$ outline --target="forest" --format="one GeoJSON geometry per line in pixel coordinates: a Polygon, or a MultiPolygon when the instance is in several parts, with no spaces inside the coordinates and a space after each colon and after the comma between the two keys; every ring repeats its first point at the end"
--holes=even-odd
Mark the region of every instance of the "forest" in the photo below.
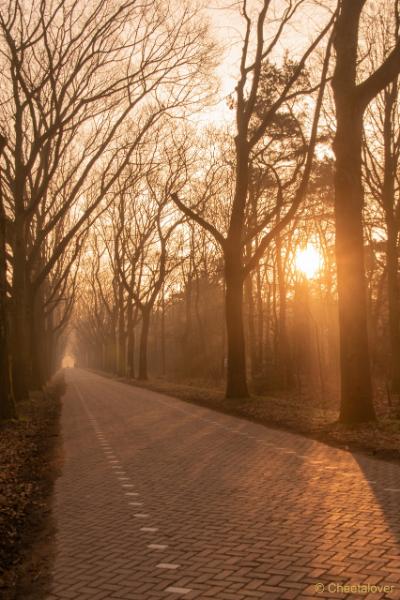
{"type": "Polygon", "coordinates": [[[399,255],[400,205],[400,4],[398,0],[259,0],[217,4],[221,12],[216,19],[213,5],[191,0],[40,0],[1,0],[0,19],[0,419],[13,419],[30,391],[40,390],[61,365],[71,365],[141,381],[156,379],[223,388],[228,400],[281,394],[335,408],[340,422],[346,425],[374,421],[385,413],[400,417],[400,320],[399,255]]]}

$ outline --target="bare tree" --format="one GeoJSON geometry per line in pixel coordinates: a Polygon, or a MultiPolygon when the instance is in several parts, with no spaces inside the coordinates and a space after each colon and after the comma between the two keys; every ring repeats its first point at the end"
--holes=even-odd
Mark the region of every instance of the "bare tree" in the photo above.
{"type": "Polygon", "coordinates": [[[362,213],[364,203],[362,183],[362,158],[363,116],[368,105],[376,95],[393,81],[400,71],[400,44],[397,39],[392,50],[370,76],[358,83],[359,25],[366,0],[340,0],[339,13],[335,28],[336,63],[332,83],[335,102],[337,126],[333,149],[336,157],[335,190],[336,255],[337,267],[340,338],[341,384],[341,420],[347,424],[375,419],[375,413],[373,405],[367,325],[367,318],[363,223],[362,213]]]}
{"type": "Polygon", "coordinates": [[[27,10],[26,2],[9,0],[0,14],[2,85],[0,125],[7,138],[4,194],[9,216],[8,227],[12,244],[12,302],[14,370],[18,375],[18,397],[26,395],[32,374],[33,341],[29,335],[35,296],[62,254],[93,216],[132,154],[162,116],[171,116],[202,95],[197,77],[207,68],[210,47],[201,22],[194,24],[195,14],[184,4],[172,10],[166,2],[137,3],[133,0],[101,1],[84,5],[83,0],[63,0],[56,4],[45,1],[27,10]],[[56,229],[60,236],[52,254],[42,261],[42,249],[47,237],[56,229]],[[69,226],[62,232],[60,226],[69,212],[69,226]],[[117,160],[121,148],[125,149],[124,160],[117,160]]]}
{"type": "Polygon", "coordinates": [[[243,310],[243,289],[245,278],[256,266],[272,240],[291,220],[305,195],[311,171],[317,135],[319,117],[329,62],[329,42],[320,80],[317,84],[303,87],[303,74],[309,58],[331,29],[334,17],[330,16],[327,22],[306,49],[300,59],[292,64],[281,84],[272,89],[270,98],[260,119],[258,103],[264,67],[270,59],[273,63],[274,52],[285,28],[304,2],[289,3],[278,21],[270,14],[271,4],[269,0],[264,1],[255,19],[250,16],[248,3],[244,0],[242,4],[242,12],[245,24],[245,31],[240,63],[240,73],[235,92],[236,132],[234,140],[234,194],[230,207],[229,222],[226,234],[192,207],[188,206],[175,192],[172,197],[176,204],[185,214],[207,230],[221,246],[224,258],[226,291],[225,304],[227,331],[227,376],[226,397],[231,398],[248,397],[243,310]],[[290,198],[282,198],[278,191],[275,205],[265,212],[257,210],[257,221],[250,226],[248,222],[250,173],[252,161],[279,117],[281,110],[314,90],[318,90],[309,138],[304,146],[303,169],[298,172],[297,186],[290,198]],[[268,42],[264,31],[267,25],[270,29],[268,42]],[[244,257],[246,246],[251,249],[251,253],[244,257]],[[280,213],[280,220],[275,219],[280,213]]]}
{"type": "MultiPolygon", "coordinates": [[[[388,325],[390,345],[390,371],[391,391],[396,394],[400,394],[400,290],[398,280],[398,240],[400,229],[400,112],[399,75],[372,101],[366,113],[364,138],[363,177],[369,197],[382,209],[387,234],[386,255],[388,313],[388,325]]],[[[399,16],[396,12],[393,19],[393,9],[381,10],[377,24],[376,17],[368,20],[366,27],[374,21],[374,40],[368,39],[371,50],[367,60],[373,69],[380,64],[390,51],[394,40],[399,37],[399,16]]]]}

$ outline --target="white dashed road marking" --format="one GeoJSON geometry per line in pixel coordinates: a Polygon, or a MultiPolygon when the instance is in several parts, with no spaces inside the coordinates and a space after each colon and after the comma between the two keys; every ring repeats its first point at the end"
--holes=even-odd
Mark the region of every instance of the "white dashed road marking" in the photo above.
{"type": "MultiPolygon", "coordinates": [[[[132,488],[135,486],[131,483],[121,483],[130,480],[113,451],[112,447],[109,443],[101,430],[99,429],[95,420],[90,414],[82,395],[76,385],[77,394],[78,393],[89,417],[89,420],[93,427],[99,444],[100,445],[106,459],[114,471],[117,478],[120,481],[123,488],[132,488]]],[[[192,591],[192,589],[175,586],[170,586],[164,590],[166,592],[178,595],[185,595],[192,591]]],[[[156,568],[168,570],[175,570],[181,565],[169,563],[159,563],[156,568]]],[[[162,551],[169,547],[167,544],[159,544],[153,543],[146,546],[151,550],[162,551]]],[[[158,531],[158,527],[140,527],[141,532],[154,533],[158,531]]],[[[132,516],[136,518],[143,519],[150,516],[145,513],[136,513],[132,516]]],[[[255,439],[255,437],[244,432],[235,431],[235,433],[250,438],[255,439]]],[[[125,496],[138,496],[138,492],[124,491],[125,496]]],[[[129,505],[137,507],[143,506],[143,502],[129,502],[129,505]]],[[[230,429],[214,421],[213,424],[227,430],[230,429]]],[[[213,422],[208,419],[202,419],[210,423],[213,422]]]]}
{"type": "Polygon", "coordinates": [[[165,589],[166,592],[173,593],[181,595],[185,595],[193,590],[189,589],[190,588],[184,588],[171,586],[165,589]]]}

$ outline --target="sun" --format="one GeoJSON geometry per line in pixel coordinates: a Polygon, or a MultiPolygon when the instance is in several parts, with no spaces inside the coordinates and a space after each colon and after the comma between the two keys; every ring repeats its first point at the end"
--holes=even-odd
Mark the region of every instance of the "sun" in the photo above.
{"type": "Polygon", "coordinates": [[[296,269],[302,273],[308,280],[314,278],[321,269],[323,265],[322,255],[314,245],[309,243],[306,247],[301,249],[297,250],[295,257],[295,261],[296,269]]]}

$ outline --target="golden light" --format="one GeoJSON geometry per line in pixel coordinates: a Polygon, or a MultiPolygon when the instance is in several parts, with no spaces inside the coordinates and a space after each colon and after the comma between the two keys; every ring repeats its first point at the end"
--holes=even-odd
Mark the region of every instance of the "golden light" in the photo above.
{"type": "Polygon", "coordinates": [[[295,261],[296,269],[302,273],[308,280],[314,278],[321,269],[323,265],[323,259],[321,254],[316,247],[312,244],[306,244],[308,245],[304,248],[297,250],[295,257],[295,261]]]}
{"type": "Polygon", "coordinates": [[[74,368],[75,364],[75,360],[74,357],[70,355],[65,355],[62,361],[62,368],[74,368]]]}

